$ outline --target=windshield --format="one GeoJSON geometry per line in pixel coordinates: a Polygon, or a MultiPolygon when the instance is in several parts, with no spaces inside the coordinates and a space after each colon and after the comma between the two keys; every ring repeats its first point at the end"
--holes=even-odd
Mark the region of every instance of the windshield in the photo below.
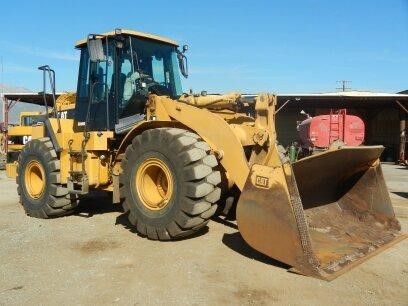
{"type": "Polygon", "coordinates": [[[181,83],[178,71],[178,61],[175,47],[161,43],[141,39],[133,37],[126,37],[121,60],[122,66],[121,72],[129,78],[129,74],[139,74],[140,81],[153,82],[165,88],[161,88],[166,91],[170,96],[175,97],[180,96],[182,93],[181,83]]]}
{"type": "Polygon", "coordinates": [[[45,116],[37,115],[23,115],[21,119],[21,125],[24,126],[31,126],[39,122],[45,116]]]}
{"type": "Polygon", "coordinates": [[[181,83],[178,69],[178,61],[175,46],[127,36],[125,39],[122,51],[119,56],[120,70],[119,93],[118,91],[119,103],[119,117],[123,117],[138,113],[142,113],[144,105],[143,101],[146,97],[147,93],[150,92],[159,95],[167,95],[173,98],[179,97],[182,93],[181,83]],[[128,109],[131,105],[132,109],[128,109]]]}
{"type": "Polygon", "coordinates": [[[33,118],[30,116],[23,116],[21,119],[21,125],[24,126],[31,126],[33,123],[33,118]]]}

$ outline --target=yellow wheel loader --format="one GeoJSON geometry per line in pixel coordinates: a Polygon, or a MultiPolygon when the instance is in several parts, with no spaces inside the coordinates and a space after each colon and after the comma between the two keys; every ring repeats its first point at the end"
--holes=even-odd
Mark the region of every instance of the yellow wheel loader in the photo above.
{"type": "Polygon", "coordinates": [[[399,232],[401,227],[395,217],[378,159],[383,149],[381,146],[337,148],[315,156],[310,156],[292,164],[277,144],[275,128],[275,115],[276,95],[262,93],[250,102],[238,93],[224,95],[182,94],[180,73],[187,77],[186,46],[179,50],[176,42],[157,36],[134,31],[118,29],[104,34],[92,34],[75,45],[81,52],[74,119],[49,118],[41,125],[33,127],[32,139],[23,149],[18,159],[17,182],[21,201],[27,214],[34,217],[47,218],[62,216],[73,212],[80,198],[95,189],[113,192],[113,203],[122,203],[132,225],[141,235],[154,240],[168,240],[188,236],[203,228],[216,211],[219,198],[234,188],[240,189],[236,213],[239,230],[246,242],[255,249],[290,266],[299,273],[329,280],[374,254],[404,238],[399,232]]]}
{"type": "MultiPolygon", "coordinates": [[[[51,113],[46,109],[44,112],[34,111],[26,111],[20,112],[19,117],[20,117],[19,124],[13,126],[9,126],[6,133],[4,135],[4,142],[5,154],[7,157],[7,162],[5,166],[7,178],[16,178],[16,170],[18,157],[22,149],[27,142],[31,140],[32,136],[32,126],[40,122],[43,122],[47,112],[49,116],[55,115],[51,113]]],[[[73,118],[73,112],[75,107],[76,93],[63,93],[58,95],[55,101],[55,107],[57,110],[56,116],[60,118],[73,118]]],[[[42,94],[30,96],[30,100],[36,102],[38,105],[42,98],[43,100],[42,94]]]]}

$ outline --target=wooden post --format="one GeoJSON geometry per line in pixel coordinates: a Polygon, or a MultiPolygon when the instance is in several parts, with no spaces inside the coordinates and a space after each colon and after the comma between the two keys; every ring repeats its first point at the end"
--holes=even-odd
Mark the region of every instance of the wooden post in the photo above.
{"type": "Polygon", "coordinates": [[[400,143],[399,154],[399,158],[398,162],[401,163],[405,163],[407,159],[407,157],[405,153],[406,141],[406,113],[402,111],[400,111],[400,131],[399,129],[400,135],[400,143]]]}

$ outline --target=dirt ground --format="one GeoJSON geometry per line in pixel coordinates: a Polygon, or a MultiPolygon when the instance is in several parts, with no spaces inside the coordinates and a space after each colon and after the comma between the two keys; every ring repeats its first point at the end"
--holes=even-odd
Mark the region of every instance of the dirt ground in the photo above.
{"type": "MultiPolygon", "coordinates": [[[[132,232],[126,218],[122,213],[120,207],[111,205],[106,197],[98,196],[84,203],[76,215],[50,220],[42,220],[27,217],[18,203],[15,182],[6,178],[4,172],[0,172],[0,305],[76,305],[107,304],[130,305],[264,305],[276,304],[295,305],[408,305],[408,238],[331,282],[306,277],[288,272],[287,266],[253,251],[243,241],[234,223],[224,224],[218,218],[210,222],[206,231],[190,239],[173,242],[157,242],[144,239],[132,232]]],[[[408,169],[393,165],[383,165],[392,199],[401,214],[399,218],[404,232],[408,232],[408,220],[405,214],[408,207],[408,169]]]]}

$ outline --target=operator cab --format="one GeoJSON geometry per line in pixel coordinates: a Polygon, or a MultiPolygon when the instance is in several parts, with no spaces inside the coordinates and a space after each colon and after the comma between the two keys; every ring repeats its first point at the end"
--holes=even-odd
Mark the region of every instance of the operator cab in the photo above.
{"type": "Polygon", "coordinates": [[[145,107],[149,93],[168,96],[172,98],[177,98],[182,94],[179,67],[183,75],[187,76],[185,55],[177,49],[178,45],[173,41],[153,35],[127,30],[117,30],[99,35],[90,34],[88,38],[77,43],[77,47],[81,52],[79,71],[75,117],[78,126],[85,126],[88,131],[114,130],[118,134],[128,131],[135,123],[145,118],[145,107]]]}

